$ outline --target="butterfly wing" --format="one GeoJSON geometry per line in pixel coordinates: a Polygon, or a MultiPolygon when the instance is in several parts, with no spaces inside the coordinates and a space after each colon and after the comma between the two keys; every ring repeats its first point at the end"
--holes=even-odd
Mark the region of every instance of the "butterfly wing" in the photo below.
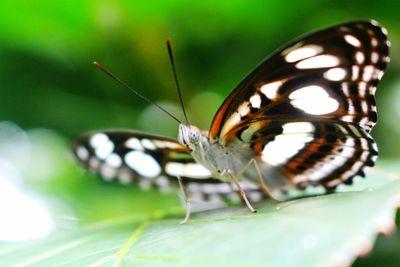
{"type": "Polygon", "coordinates": [[[377,119],[374,94],[377,85],[389,60],[388,53],[389,44],[386,34],[386,30],[378,25],[375,21],[362,21],[348,23],[336,26],[310,34],[286,45],[264,61],[254,70],[237,86],[220,107],[213,120],[209,134],[210,140],[226,144],[236,139],[242,129],[257,120],[260,129],[271,121],[297,121],[301,120],[314,121],[341,121],[358,125],[368,132],[372,129],[377,119]]]}
{"type": "Polygon", "coordinates": [[[385,29],[381,27],[374,21],[359,21],[336,26],[310,34],[286,45],[264,61],[234,89],[222,105],[215,116],[210,129],[209,136],[211,142],[218,142],[234,150],[240,142],[240,149],[248,148],[252,150],[264,176],[267,186],[273,189],[302,188],[311,184],[322,184],[327,188],[333,188],[341,182],[350,183],[355,175],[363,173],[362,169],[366,166],[372,166],[377,154],[376,144],[369,134],[377,119],[374,94],[378,83],[389,60],[388,53],[390,43],[387,38],[385,29]]]}
{"type": "MultiPolygon", "coordinates": [[[[200,202],[215,205],[222,205],[223,201],[238,200],[236,189],[228,184],[212,178],[208,170],[194,161],[186,147],[181,145],[175,139],[128,130],[106,130],[86,133],[75,139],[71,146],[74,155],[78,162],[86,169],[107,181],[118,181],[124,184],[136,183],[143,189],[157,188],[163,191],[178,190],[178,185],[176,176],[180,176],[193,202],[200,202]]],[[[262,196],[257,185],[250,182],[243,182],[242,186],[250,192],[249,197],[254,201],[260,200],[262,196]]]]}
{"type": "Polygon", "coordinates": [[[198,178],[210,176],[206,169],[202,168],[200,165],[196,165],[191,157],[187,148],[178,143],[175,139],[127,130],[105,130],[85,134],[77,138],[72,145],[72,149],[77,159],[84,167],[92,172],[100,175],[103,179],[108,180],[116,179],[123,183],[146,181],[151,181],[151,183],[156,183],[158,177],[170,176],[174,176],[178,175],[185,176],[185,172],[195,175],[197,167],[198,178]]]}
{"type": "Polygon", "coordinates": [[[256,132],[247,142],[256,156],[257,163],[266,175],[265,182],[272,192],[276,189],[305,188],[310,185],[322,185],[329,190],[333,189],[341,183],[351,184],[356,175],[364,176],[365,167],[372,167],[378,155],[378,150],[374,141],[366,131],[356,125],[339,122],[320,122],[300,121],[284,123],[278,122],[272,123],[256,132]],[[280,171],[271,173],[271,166],[280,171]]]}

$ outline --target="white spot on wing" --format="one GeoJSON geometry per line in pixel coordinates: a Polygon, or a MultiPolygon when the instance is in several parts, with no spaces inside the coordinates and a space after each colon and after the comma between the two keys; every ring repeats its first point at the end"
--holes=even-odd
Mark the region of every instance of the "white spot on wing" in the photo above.
{"type": "Polygon", "coordinates": [[[100,164],[99,158],[98,160],[96,157],[91,157],[88,163],[89,163],[89,165],[90,169],[95,170],[97,170],[99,168],[100,164]]]}
{"type": "Polygon", "coordinates": [[[332,187],[339,185],[341,182],[341,180],[339,179],[335,179],[327,182],[327,186],[332,187]]]}
{"type": "Polygon", "coordinates": [[[96,147],[100,146],[107,142],[108,142],[109,138],[105,134],[101,133],[96,133],[90,138],[90,142],[91,146],[96,147]]]}
{"type": "Polygon", "coordinates": [[[133,138],[129,138],[125,143],[125,145],[128,149],[129,148],[136,150],[143,150],[143,148],[141,142],[140,143],[139,139],[132,137],[133,138]]]}
{"type": "Polygon", "coordinates": [[[308,181],[308,180],[307,176],[303,175],[297,175],[293,177],[293,182],[295,183],[299,183],[308,181]]]}
{"type": "Polygon", "coordinates": [[[358,64],[362,64],[364,62],[365,58],[364,54],[361,52],[359,51],[355,53],[355,58],[358,64]]]}
{"type": "Polygon", "coordinates": [[[352,35],[346,34],[344,37],[345,41],[351,45],[356,47],[360,47],[361,46],[361,42],[355,37],[352,35]]]}
{"type": "Polygon", "coordinates": [[[117,168],[121,167],[122,163],[122,160],[119,155],[118,155],[114,153],[110,154],[106,159],[106,163],[111,166],[115,168],[117,168]]]}
{"type": "Polygon", "coordinates": [[[390,57],[389,56],[385,56],[383,59],[383,61],[389,63],[390,61],[390,57]]]}
{"type": "Polygon", "coordinates": [[[343,80],[346,76],[346,70],[342,68],[333,68],[331,69],[330,69],[324,73],[324,77],[329,80],[334,81],[339,81],[343,80]]]}
{"type": "Polygon", "coordinates": [[[352,79],[353,81],[357,80],[359,76],[359,72],[360,70],[359,66],[354,66],[356,65],[352,66],[352,79]]]}
{"type": "Polygon", "coordinates": [[[371,55],[371,59],[372,63],[377,63],[379,59],[379,56],[377,52],[372,52],[371,55]]]}
{"type": "Polygon", "coordinates": [[[342,83],[342,90],[345,96],[349,96],[349,87],[347,83],[342,83]]]}
{"type": "Polygon", "coordinates": [[[119,170],[118,176],[118,180],[123,184],[128,184],[132,182],[133,176],[131,171],[127,168],[121,168],[123,169],[119,170]]]}
{"type": "Polygon", "coordinates": [[[368,81],[372,79],[372,78],[376,78],[378,77],[374,77],[376,72],[374,71],[376,70],[374,66],[370,65],[368,65],[364,67],[363,72],[363,79],[364,81],[368,81]]]}
{"type": "Polygon", "coordinates": [[[168,164],[167,162],[165,169],[167,174],[171,176],[191,177],[194,178],[207,178],[211,176],[211,175],[210,171],[203,166],[203,165],[195,163],[187,163],[169,162],[168,164]]]}
{"type": "Polygon", "coordinates": [[[368,112],[368,106],[366,101],[361,101],[361,103],[362,111],[366,113],[368,112]]]}
{"type": "Polygon", "coordinates": [[[106,164],[103,164],[100,169],[100,173],[103,179],[107,181],[109,181],[113,179],[116,175],[116,169],[106,164]]]}
{"type": "Polygon", "coordinates": [[[314,132],[315,129],[312,123],[306,122],[295,122],[291,123],[287,123],[282,126],[283,128],[283,134],[287,134],[304,133],[310,133],[314,132]]]}
{"type": "Polygon", "coordinates": [[[302,110],[307,113],[314,115],[320,115],[330,113],[335,111],[339,108],[339,103],[333,98],[329,97],[328,93],[320,86],[311,85],[306,87],[301,88],[291,93],[289,96],[292,105],[302,110]]]}
{"type": "Polygon", "coordinates": [[[373,19],[371,19],[369,20],[372,25],[379,27],[379,23],[375,20],[373,19]]]}
{"type": "Polygon", "coordinates": [[[108,157],[109,153],[110,155],[114,149],[114,145],[108,137],[108,136],[102,133],[98,133],[93,135],[90,139],[90,143],[94,149],[95,153],[98,158],[103,160],[108,157]]]}
{"type": "Polygon", "coordinates": [[[285,163],[288,159],[296,154],[299,150],[303,148],[305,144],[313,139],[312,135],[305,133],[300,133],[296,134],[282,134],[277,136],[274,141],[269,142],[264,148],[262,152],[262,159],[267,163],[273,166],[276,166],[285,163]]]}
{"type": "Polygon", "coordinates": [[[348,113],[351,114],[355,114],[355,109],[353,101],[350,97],[348,100],[348,113]]]}
{"type": "Polygon", "coordinates": [[[359,85],[359,93],[361,97],[365,97],[367,88],[367,83],[365,82],[359,82],[358,87],[359,85]]]}
{"type": "Polygon", "coordinates": [[[147,178],[151,178],[157,176],[161,173],[161,168],[157,161],[151,156],[140,151],[132,151],[126,154],[124,159],[126,163],[130,168],[134,170],[140,175],[147,178]]]}
{"type": "Polygon", "coordinates": [[[378,80],[382,79],[383,75],[384,75],[384,71],[377,71],[377,76],[378,80]]]}
{"type": "Polygon", "coordinates": [[[301,69],[306,69],[323,68],[334,67],[340,64],[339,58],[333,55],[320,55],[311,58],[305,59],[296,64],[296,68],[301,69]]]}
{"type": "Polygon", "coordinates": [[[256,94],[251,97],[250,98],[250,102],[252,107],[255,108],[260,108],[261,104],[261,99],[260,95],[256,94]]]}
{"type": "Polygon", "coordinates": [[[310,180],[315,181],[317,181],[325,177],[325,173],[324,173],[318,169],[319,170],[314,170],[314,169],[308,173],[307,176],[308,176],[310,180]]]}
{"type": "Polygon", "coordinates": [[[282,82],[280,81],[275,81],[275,82],[264,84],[260,89],[263,94],[268,98],[272,100],[276,98],[277,96],[278,89],[282,86],[282,82]]]}
{"type": "Polygon", "coordinates": [[[241,118],[239,114],[235,112],[235,113],[232,114],[226,122],[223,127],[220,135],[223,136],[235,125],[240,122],[241,118]]]}
{"type": "Polygon", "coordinates": [[[331,164],[335,166],[341,166],[345,163],[347,159],[346,158],[339,155],[334,155],[331,157],[334,157],[333,160],[330,161],[331,164]]]}
{"type": "Polygon", "coordinates": [[[82,146],[78,146],[76,150],[76,153],[79,159],[83,161],[85,161],[89,158],[89,154],[88,150],[84,147],[82,146]]]}
{"type": "Polygon", "coordinates": [[[321,87],[320,86],[313,85],[309,86],[303,87],[294,91],[289,95],[289,99],[293,99],[310,98],[320,98],[329,97],[328,93],[321,87]]]}
{"type": "Polygon", "coordinates": [[[250,111],[250,109],[248,103],[249,102],[245,102],[241,104],[238,109],[238,113],[242,116],[246,116],[250,111]]]}
{"type": "Polygon", "coordinates": [[[153,142],[148,139],[145,138],[141,140],[141,142],[144,148],[145,148],[149,150],[155,150],[156,148],[156,147],[153,142]]]}
{"type": "Polygon", "coordinates": [[[346,116],[342,116],[342,120],[348,122],[353,122],[354,118],[353,116],[349,115],[344,115],[346,116]]]}
{"type": "Polygon", "coordinates": [[[285,57],[285,60],[290,63],[305,59],[316,55],[322,52],[323,51],[322,47],[315,45],[309,45],[294,49],[288,53],[285,57]]]}

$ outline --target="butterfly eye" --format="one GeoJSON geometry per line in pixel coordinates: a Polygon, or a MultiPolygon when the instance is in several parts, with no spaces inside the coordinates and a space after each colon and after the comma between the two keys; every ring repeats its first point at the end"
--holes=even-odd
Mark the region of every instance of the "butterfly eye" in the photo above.
{"type": "Polygon", "coordinates": [[[190,143],[194,144],[198,144],[199,142],[200,137],[200,133],[197,131],[193,131],[189,133],[189,137],[190,143]]]}

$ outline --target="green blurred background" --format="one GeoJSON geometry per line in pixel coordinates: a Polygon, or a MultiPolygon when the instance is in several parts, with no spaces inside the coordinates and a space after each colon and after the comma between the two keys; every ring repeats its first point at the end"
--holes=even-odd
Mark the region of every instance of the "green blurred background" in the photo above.
{"type": "MultiPolygon", "coordinates": [[[[400,110],[399,72],[400,66],[399,1],[325,1],[319,0],[297,1],[158,1],[1,1],[0,9],[0,182],[14,189],[16,196],[41,205],[51,230],[36,235],[22,234],[15,221],[30,218],[24,211],[2,205],[14,220],[8,223],[16,229],[14,237],[6,238],[0,234],[1,240],[22,240],[45,236],[49,233],[74,228],[82,224],[123,215],[142,215],[167,207],[179,207],[176,195],[161,196],[158,192],[142,192],[133,187],[105,184],[82,172],[71,159],[67,146],[73,137],[88,130],[110,128],[130,128],[175,137],[177,133],[177,123],[118,85],[93,66],[93,60],[99,61],[140,92],[182,118],[165,43],[166,37],[171,37],[181,86],[191,122],[205,129],[209,127],[212,117],[223,100],[240,80],[259,62],[278,47],[298,36],[316,29],[351,20],[373,18],[387,28],[392,45],[391,62],[377,92],[379,122],[373,132],[381,152],[381,158],[399,158],[400,110]]],[[[5,203],[10,201],[3,192],[1,199],[5,203]]]]}

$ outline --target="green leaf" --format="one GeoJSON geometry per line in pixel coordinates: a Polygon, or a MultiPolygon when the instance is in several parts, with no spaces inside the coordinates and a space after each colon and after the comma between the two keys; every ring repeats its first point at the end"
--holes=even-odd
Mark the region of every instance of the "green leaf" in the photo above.
{"type": "Polygon", "coordinates": [[[300,199],[281,203],[269,201],[259,204],[257,214],[251,214],[246,208],[238,206],[194,214],[188,225],[178,225],[179,219],[184,215],[180,212],[164,210],[156,212],[149,216],[116,219],[87,226],[75,231],[40,241],[0,246],[0,265],[5,266],[346,266],[351,264],[358,255],[362,255],[370,251],[379,232],[388,233],[394,229],[395,206],[399,203],[400,182],[398,175],[381,170],[399,171],[393,164],[384,164],[366,179],[375,187],[358,191],[342,192],[334,194],[300,199]]]}

